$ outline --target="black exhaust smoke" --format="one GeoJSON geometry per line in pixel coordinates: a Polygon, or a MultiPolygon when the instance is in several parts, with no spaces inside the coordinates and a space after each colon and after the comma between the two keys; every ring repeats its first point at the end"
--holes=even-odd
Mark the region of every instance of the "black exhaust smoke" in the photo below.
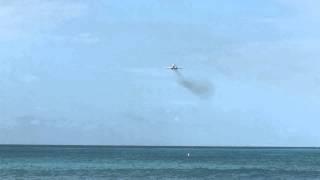
{"type": "Polygon", "coordinates": [[[179,85],[180,85],[191,92],[193,94],[201,98],[207,98],[211,97],[214,93],[214,87],[212,83],[210,82],[202,81],[198,81],[185,78],[179,71],[175,71],[175,72],[177,76],[177,81],[179,85]]]}

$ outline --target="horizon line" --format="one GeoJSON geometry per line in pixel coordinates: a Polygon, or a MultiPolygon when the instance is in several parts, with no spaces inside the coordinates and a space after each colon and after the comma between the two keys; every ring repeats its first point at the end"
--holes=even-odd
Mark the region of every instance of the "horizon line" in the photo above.
{"type": "Polygon", "coordinates": [[[320,147],[320,146],[267,146],[241,145],[210,145],[161,145],[120,145],[112,144],[108,145],[90,144],[7,144],[3,143],[5,144],[0,144],[0,146],[66,146],[81,147],[85,146],[92,147],[126,147],[139,148],[143,147],[158,148],[308,148],[319,149],[320,147]]]}

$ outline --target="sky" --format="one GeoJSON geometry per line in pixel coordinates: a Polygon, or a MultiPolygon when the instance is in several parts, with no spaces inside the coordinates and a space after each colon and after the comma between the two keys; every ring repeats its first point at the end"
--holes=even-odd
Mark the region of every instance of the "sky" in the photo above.
{"type": "Polygon", "coordinates": [[[96,0],[91,1],[79,0],[0,0],[0,144],[72,144],[95,145],[169,145],[234,146],[320,146],[319,120],[320,90],[320,50],[320,2],[315,0],[271,0],[265,1],[243,0],[197,0],[136,0],[110,1],[96,0]],[[179,74],[165,68],[173,62],[182,67],[179,74]]]}

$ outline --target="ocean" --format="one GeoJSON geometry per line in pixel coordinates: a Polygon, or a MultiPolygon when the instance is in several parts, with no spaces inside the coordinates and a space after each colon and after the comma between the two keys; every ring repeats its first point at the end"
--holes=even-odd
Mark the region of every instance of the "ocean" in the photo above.
{"type": "Polygon", "coordinates": [[[158,147],[102,146],[52,146],[0,145],[0,179],[67,179],[220,179],[320,179],[320,149],[316,148],[273,148],[233,147],[158,147]]]}

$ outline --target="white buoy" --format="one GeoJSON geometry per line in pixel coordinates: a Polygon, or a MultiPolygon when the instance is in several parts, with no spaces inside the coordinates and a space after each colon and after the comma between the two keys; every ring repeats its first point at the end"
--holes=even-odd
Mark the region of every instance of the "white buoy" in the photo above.
{"type": "Polygon", "coordinates": [[[187,153],[188,158],[190,155],[190,153],[187,153]]]}

